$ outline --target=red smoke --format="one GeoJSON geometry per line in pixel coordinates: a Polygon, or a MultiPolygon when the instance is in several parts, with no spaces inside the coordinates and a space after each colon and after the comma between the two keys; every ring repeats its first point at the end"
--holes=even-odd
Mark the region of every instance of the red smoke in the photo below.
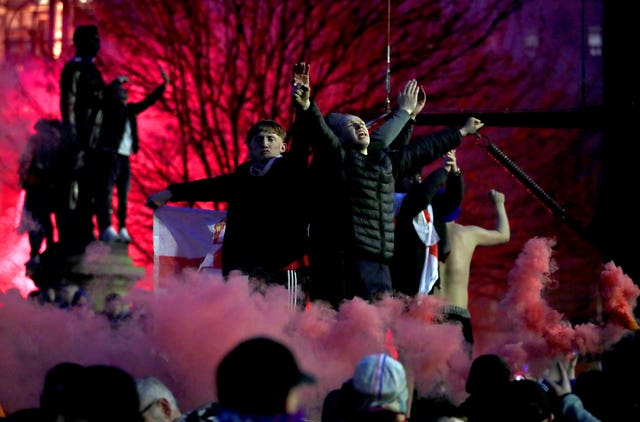
{"type": "MultiPolygon", "coordinates": [[[[338,312],[317,303],[310,303],[306,310],[290,311],[288,292],[282,287],[271,287],[263,294],[253,292],[244,278],[238,277],[225,282],[214,276],[189,272],[180,280],[166,280],[164,288],[151,292],[135,288],[128,297],[134,307],[134,318],[118,329],[112,329],[105,318],[90,311],[71,311],[37,305],[25,300],[15,289],[0,295],[0,371],[7,382],[0,384],[0,403],[9,412],[37,404],[45,370],[63,360],[85,364],[105,363],[118,365],[136,376],[153,375],[165,381],[176,394],[184,411],[216,398],[213,379],[217,363],[226,351],[243,338],[257,334],[271,335],[292,347],[302,367],[316,375],[319,383],[304,390],[309,417],[318,418],[324,395],[348,379],[356,363],[364,354],[388,351],[388,331],[392,333],[393,346],[415,380],[416,387],[422,395],[436,389],[447,392],[455,402],[465,398],[464,384],[472,356],[466,347],[458,325],[433,323],[437,310],[442,304],[437,297],[424,296],[408,300],[388,297],[373,305],[358,299],[344,303],[338,312]]],[[[537,376],[551,359],[575,350],[583,354],[600,352],[620,337],[633,319],[631,312],[639,293],[638,288],[612,263],[605,265],[602,274],[602,286],[606,325],[585,324],[573,327],[561,313],[551,308],[544,299],[544,288],[553,281],[553,240],[535,237],[527,242],[509,274],[507,294],[490,313],[473,315],[472,320],[484,328],[489,318],[492,330],[476,330],[473,356],[491,351],[502,354],[514,370],[526,368],[531,376],[537,376]]]]}

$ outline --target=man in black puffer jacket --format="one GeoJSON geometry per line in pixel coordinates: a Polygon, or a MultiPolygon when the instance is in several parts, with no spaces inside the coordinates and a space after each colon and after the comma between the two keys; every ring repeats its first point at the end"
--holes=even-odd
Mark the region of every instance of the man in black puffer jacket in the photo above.
{"type": "Polygon", "coordinates": [[[366,300],[373,300],[393,290],[389,266],[394,250],[394,196],[395,178],[410,174],[459,145],[463,136],[476,133],[484,124],[476,118],[469,118],[462,129],[448,129],[416,139],[396,152],[387,148],[407,123],[417,104],[418,94],[421,89],[415,80],[410,80],[398,96],[398,107],[381,127],[373,133],[371,139],[365,123],[356,116],[331,112],[324,118],[315,102],[309,98],[310,86],[297,83],[293,85],[292,95],[296,109],[295,136],[301,142],[308,142],[312,149],[311,176],[318,185],[324,185],[322,192],[314,191],[310,229],[311,250],[310,261],[311,268],[322,263],[328,254],[333,263],[334,273],[325,275],[323,280],[312,279],[313,285],[331,283],[329,290],[339,289],[328,294],[333,298],[332,304],[336,306],[336,295],[341,293],[344,300],[358,296],[366,300]],[[341,253],[334,253],[337,248],[341,253]]]}

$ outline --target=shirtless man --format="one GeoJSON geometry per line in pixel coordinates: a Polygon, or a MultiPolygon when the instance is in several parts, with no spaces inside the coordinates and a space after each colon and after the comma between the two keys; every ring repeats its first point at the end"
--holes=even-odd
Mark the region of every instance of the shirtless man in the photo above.
{"type": "Polygon", "coordinates": [[[452,220],[446,222],[450,252],[445,262],[439,262],[440,289],[436,293],[445,299],[447,306],[444,313],[446,319],[461,322],[465,339],[473,345],[473,338],[468,307],[468,290],[471,261],[476,247],[502,244],[508,242],[510,238],[510,228],[505,206],[505,198],[504,194],[492,188],[488,195],[494,205],[496,216],[496,222],[495,229],[491,230],[473,225],[461,225],[452,220]]]}

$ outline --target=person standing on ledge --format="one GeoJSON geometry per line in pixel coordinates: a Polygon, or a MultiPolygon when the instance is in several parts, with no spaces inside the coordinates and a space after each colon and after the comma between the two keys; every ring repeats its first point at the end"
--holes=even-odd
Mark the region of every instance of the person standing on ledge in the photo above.
{"type": "Polygon", "coordinates": [[[132,240],[126,227],[128,194],[130,189],[131,177],[130,156],[138,152],[139,146],[137,116],[150,107],[161,98],[169,81],[166,72],[160,67],[160,73],[163,80],[152,92],[139,102],[128,102],[128,92],[124,84],[128,82],[127,76],[120,76],[108,85],[105,94],[103,126],[97,150],[97,164],[98,178],[95,195],[95,210],[100,236],[100,240],[108,242],[119,241],[129,244],[132,240]],[[118,200],[117,213],[119,232],[112,226],[113,202],[113,192],[115,186],[118,200]]]}

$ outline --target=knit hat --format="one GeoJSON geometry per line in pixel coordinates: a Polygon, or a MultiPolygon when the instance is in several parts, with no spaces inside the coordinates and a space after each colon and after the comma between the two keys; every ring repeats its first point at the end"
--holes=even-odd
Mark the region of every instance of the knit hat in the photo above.
{"type": "Polygon", "coordinates": [[[402,364],[388,355],[384,354],[372,354],[366,356],[360,360],[356,366],[353,377],[353,385],[355,390],[365,396],[364,405],[369,410],[384,409],[399,413],[407,413],[408,392],[406,374],[405,370],[402,364]]]}
{"type": "Polygon", "coordinates": [[[218,367],[216,377],[218,400],[220,405],[230,410],[243,414],[266,415],[286,414],[286,400],[292,388],[303,383],[315,384],[315,377],[305,372],[301,371],[293,354],[286,346],[272,339],[265,337],[255,337],[242,342],[234,348],[223,358],[218,367]]]}
{"type": "Polygon", "coordinates": [[[345,124],[353,118],[358,118],[355,116],[350,114],[336,113],[330,113],[325,116],[325,121],[327,125],[337,137],[338,135],[339,139],[341,134],[345,124]]]}

